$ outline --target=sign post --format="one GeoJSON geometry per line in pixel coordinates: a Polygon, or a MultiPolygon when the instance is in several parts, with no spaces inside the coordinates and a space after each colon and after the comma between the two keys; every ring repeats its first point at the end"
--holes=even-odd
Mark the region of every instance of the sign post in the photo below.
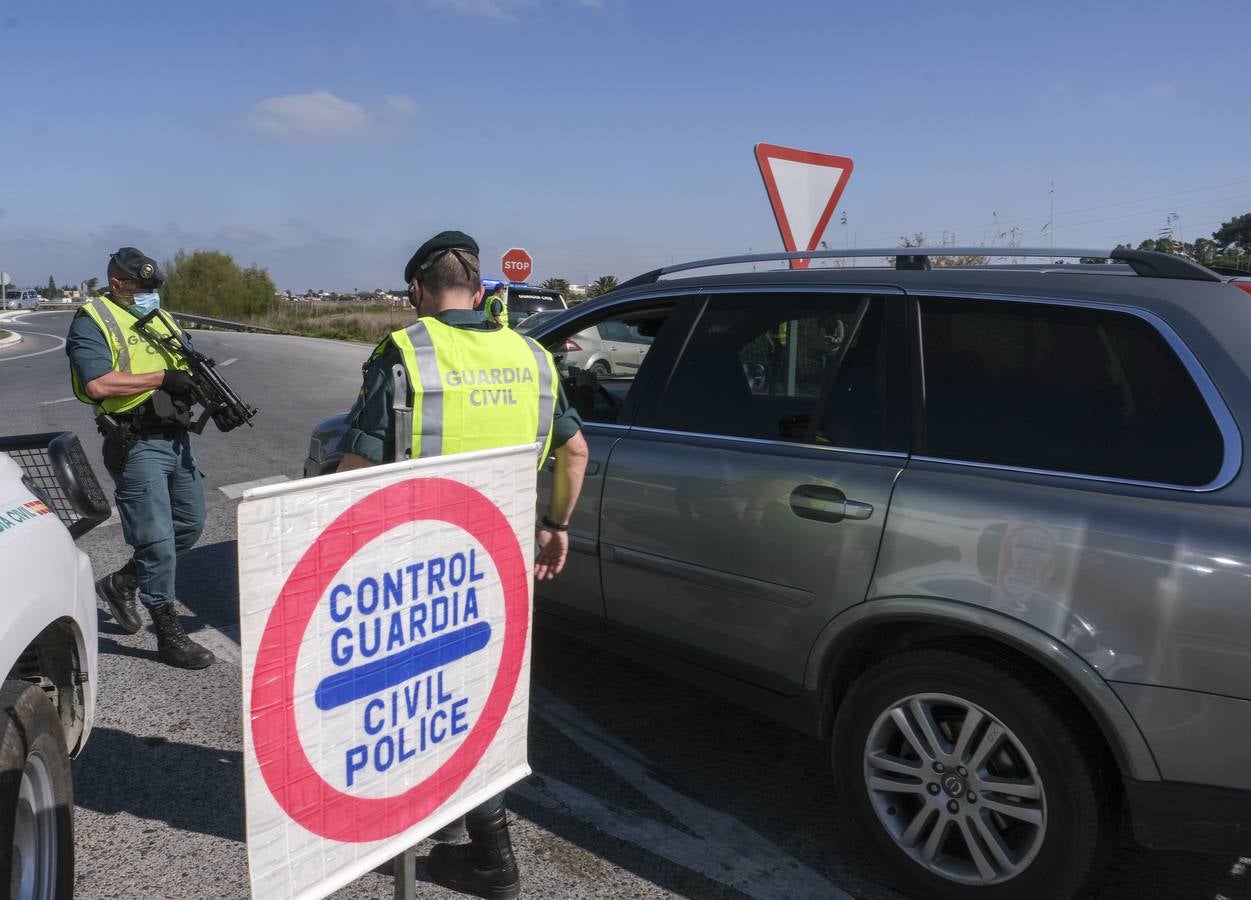
{"type": "Polygon", "coordinates": [[[532,270],[532,259],[529,253],[523,248],[511,248],[502,255],[501,265],[504,276],[511,282],[525,282],[529,277],[532,270]]]}
{"type": "Polygon", "coordinates": [[[389,859],[395,859],[397,896],[412,896],[412,845],[529,774],[526,753],[529,688],[531,584],[534,534],[535,447],[528,446],[410,461],[247,491],[238,511],[247,843],[252,894],[255,898],[322,898],[389,859]]]}
{"type": "MultiPolygon", "coordinates": [[[[816,249],[850,177],[854,162],[848,157],[824,154],[762,143],[756,145],[754,151],[785,249],[792,252],[816,249]]],[[[790,261],[791,268],[807,268],[811,259],[795,259],[790,261]]]]}

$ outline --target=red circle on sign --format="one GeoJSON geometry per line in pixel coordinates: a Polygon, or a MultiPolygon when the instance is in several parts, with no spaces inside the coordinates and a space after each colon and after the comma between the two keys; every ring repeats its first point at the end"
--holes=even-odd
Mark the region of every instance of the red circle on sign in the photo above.
{"type": "Polygon", "coordinates": [[[268,617],[255,660],[250,714],[254,749],[263,778],[277,802],[291,818],[315,834],[342,842],[368,842],[395,836],[434,811],[460,787],[479,762],[498,731],[511,702],[520,675],[528,630],[529,581],[523,554],[510,522],[488,498],[463,483],[439,478],[416,478],[381,488],[345,510],[314,541],[289,575],[268,617]],[[334,577],[359,549],[390,529],[417,520],[440,521],[461,528],[485,548],[499,574],[504,594],[505,620],[501,661],[483,709],[464,741],[432,775],[400,795],[383,798],[358,798],[331,786],[311,764],[297,735],[294,689],[297,656],[310,620],[334,577]]]}
{"type": "Polygon", "coordinates": [[[510,248],[503,256],[501,262],[503,273],[509,281],[516,282],[525,281],[532,272],[532,259],[526,250],[519,248],[510,248]]]}

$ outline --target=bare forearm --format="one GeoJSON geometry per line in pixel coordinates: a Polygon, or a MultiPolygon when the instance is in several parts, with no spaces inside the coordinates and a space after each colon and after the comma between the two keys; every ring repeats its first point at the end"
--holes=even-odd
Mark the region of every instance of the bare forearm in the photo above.
{"type": "Polygon", "coordinates": [[[556,450],[556,464],[551,494],[546,515],[551,520],[562,525],[568,522],[572,514],[581,491],[589,455],[589,449],[583,436],[580,432],[556,450]]]}
{"type": "Polygon", "coordinates": [[[347,453],[342,458],[336,472],[344,472],[376,465],[373,461],[352,453],[347,453]]]}
{"type": "Polygon", "coordinates": [[[85,385],[86,393],[95,400],[134,395],[159,388],[164,380],[164,371],[150,373],[136,374],[113,371],[92,380],[85,385]]]}

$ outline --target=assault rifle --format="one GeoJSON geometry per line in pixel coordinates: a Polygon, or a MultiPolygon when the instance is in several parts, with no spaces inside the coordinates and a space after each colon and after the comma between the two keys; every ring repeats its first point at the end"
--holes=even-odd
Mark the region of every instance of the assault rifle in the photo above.
{"type": "Polygon", "coordinates": [[[251,419],[258,413],[258,409],[244,401],[215,370],[216,362],[188,345],[182,338],[182,330],[167,312],[158,308],[137,320],[137,327],[149,338],[180,358],[186,365],[196,390],[196,398],[204,407],[203,415],[189,426],[189,431],[200,434],[211,416],[221,431],[228,431],[245,423],[252,427],[251,419]],[[149,325],[153,317],[158,317],[170,334],[162,334],[149,325]]]}

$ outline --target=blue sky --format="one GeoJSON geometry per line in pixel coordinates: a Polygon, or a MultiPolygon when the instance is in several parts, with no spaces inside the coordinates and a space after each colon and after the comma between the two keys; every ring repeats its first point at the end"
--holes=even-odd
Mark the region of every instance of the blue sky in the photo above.
{"type": "Polygon", "coordinates": [[[1208,234],[1224,220],[1251,210],[1250,121],[1237,77],[1251,4],[1237,2],[849,3],[778,0],[770,4],[626,0],[355,0],[351,2],[88,3],[0,0],[4,72],[0,81],[0,265],[22,286],[102,275],[108,251],[130,243],[163,260],[181,249],[218,249],[267,268],[282,289],[396,287],[411,249],[438,229],[462,228],[479,239],[488,276],[506,247],[524,245],[535,258],[535,279],[631,275],[669,261],[781,247],[751,150],[760,141],[853,157],[856,168],[826,239],[831,245],[890,246],[915,231],[979,246],[1016,227],[1027,245],[1046,244],[1050,184],[1055,182],[1055,246],[1108,246],[1153,235],[1174,212],[1184,239],[1208,234]]]}

